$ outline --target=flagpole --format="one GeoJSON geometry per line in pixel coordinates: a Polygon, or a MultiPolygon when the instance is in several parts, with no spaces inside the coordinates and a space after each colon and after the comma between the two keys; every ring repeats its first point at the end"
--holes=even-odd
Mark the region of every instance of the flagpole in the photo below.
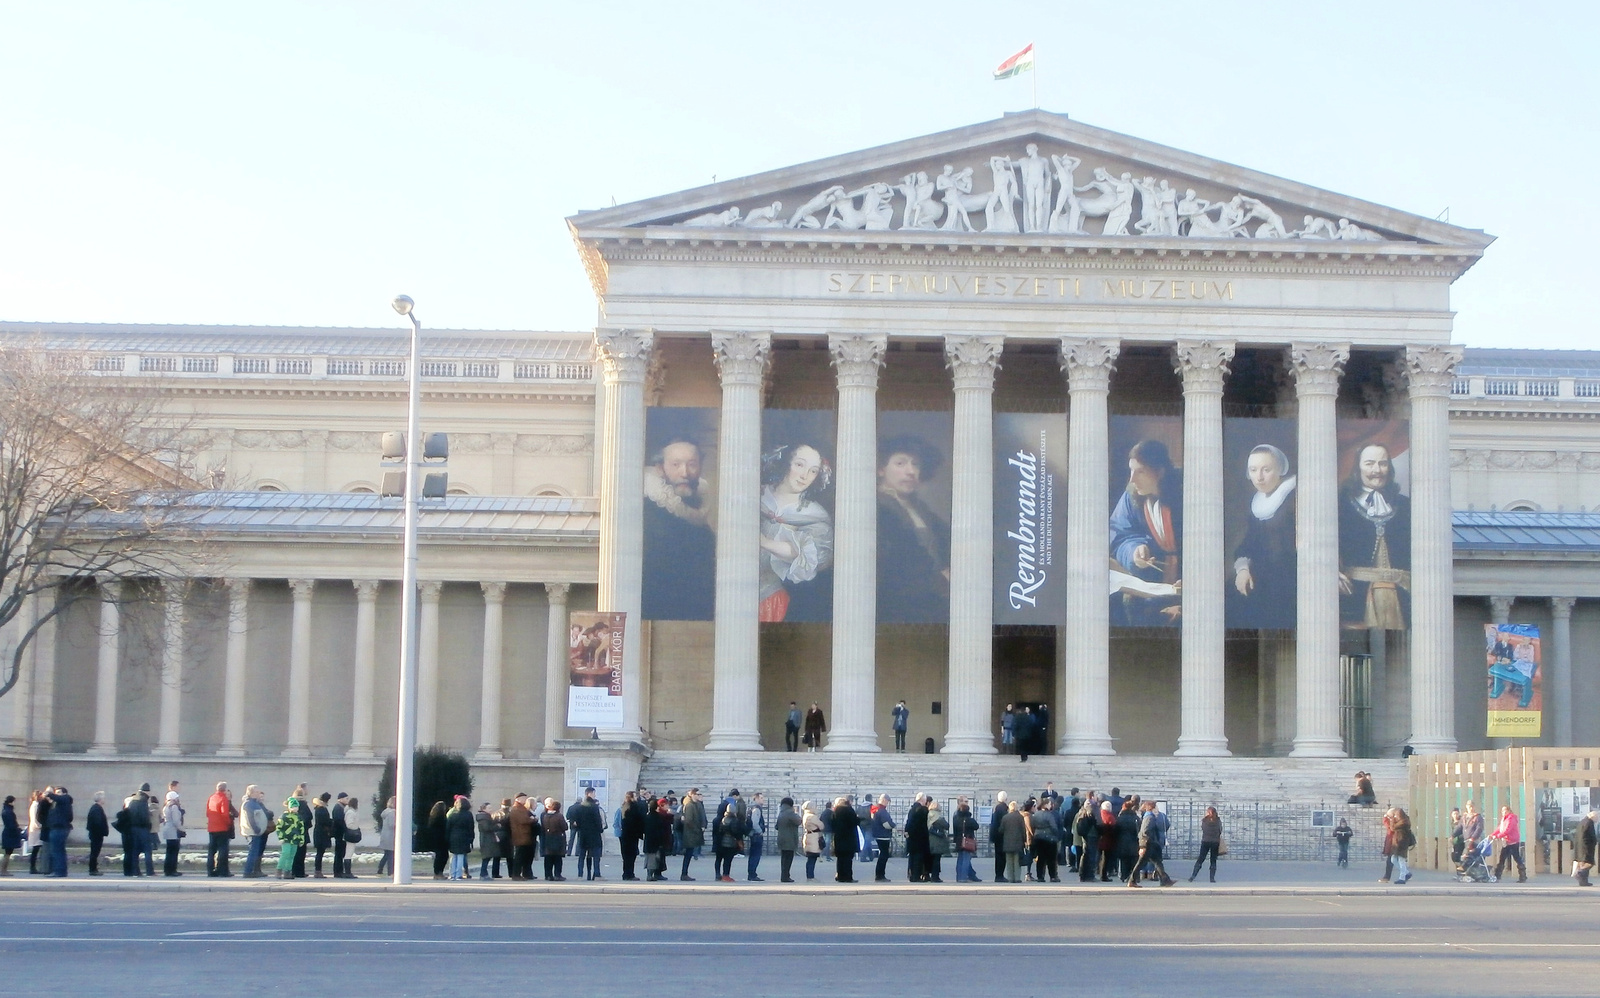
{"type": "Polygon", "coordinates": [[[1038,65],[1037,46],[1035,46],[1033,53],[1032,81],[1033,103],[1034,110],[1039,108],[1037,83],[1038,79],[1038,65]]]}

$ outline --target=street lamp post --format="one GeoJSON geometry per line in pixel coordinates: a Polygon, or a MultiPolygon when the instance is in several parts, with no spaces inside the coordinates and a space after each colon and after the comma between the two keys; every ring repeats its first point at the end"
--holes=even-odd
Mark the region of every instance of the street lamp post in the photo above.
{"type": "Polygon", "coordinates": [[[414,792],[414,763],[417,705],[417,618],[418,614],[417,545],[422,448],[419,431],[420,415],[420,345],[421,329],[412,298],[401,294],[392,301],[395,311],[409,319],[413,330],[410,342],[408,424],[405,446],[405,464],[401,634],[401,652],[397,742],[395,762],[395,832],[393,882],[398,885],[410,884],[412,879],[414,792]]]}

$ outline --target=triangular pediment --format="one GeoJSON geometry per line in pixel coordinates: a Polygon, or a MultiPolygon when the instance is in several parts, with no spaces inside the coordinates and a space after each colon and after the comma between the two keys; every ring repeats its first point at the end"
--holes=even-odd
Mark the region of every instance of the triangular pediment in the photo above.
{"type": "Polygon", "coordinates": [[[691,235],[730,231],[788,238],[822,237],[842,232],[890,232],[942,239],[974,236],[1069,242],[1104,239],[1262,241],[1355,245],[1410,243],[1480,253],[1492,236],[1072,121],[1051,112],[1027,111],[985,123],[574,216],[568,220],[579,237],[611,230],[670,228],[691,235]]]}

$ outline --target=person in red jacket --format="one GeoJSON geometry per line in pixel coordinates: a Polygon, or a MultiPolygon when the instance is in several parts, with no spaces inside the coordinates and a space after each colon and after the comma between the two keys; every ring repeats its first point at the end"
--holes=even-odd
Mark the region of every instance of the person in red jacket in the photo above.
{"type": "Polygon", "coordinates": [[[233,808],[231,795],[225,782],[219,782],[216,786],[216,792],[207,800],[206,813],[208,836],[207,875],[213,877],[232,877],[229,867],[229,848],[237,813],[233,808]]]}
{"type": "Polygon", "coordinates": [[[1518,871],[1518,882],[1523,883],[1527,880],[1523,857],[1518,815],[1508,806],[1502,804],[1500,824],[1489,837],[1501,841],[1501,849],[1494,873],[1496,881],[1513,858],[1518,871]]]}

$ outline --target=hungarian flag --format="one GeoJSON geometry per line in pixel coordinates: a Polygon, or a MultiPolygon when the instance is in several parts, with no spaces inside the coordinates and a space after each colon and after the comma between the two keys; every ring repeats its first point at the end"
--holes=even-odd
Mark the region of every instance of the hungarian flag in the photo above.
{"type": "Polygon", "coordinates": [[[1010,78],[1016,76],[1025,71],[1032,71],[1034,63],[1034,47],[1031,43],[1022,50],[1000,64],[994,72],[994,79],[999,80],[1010,78]]]}

